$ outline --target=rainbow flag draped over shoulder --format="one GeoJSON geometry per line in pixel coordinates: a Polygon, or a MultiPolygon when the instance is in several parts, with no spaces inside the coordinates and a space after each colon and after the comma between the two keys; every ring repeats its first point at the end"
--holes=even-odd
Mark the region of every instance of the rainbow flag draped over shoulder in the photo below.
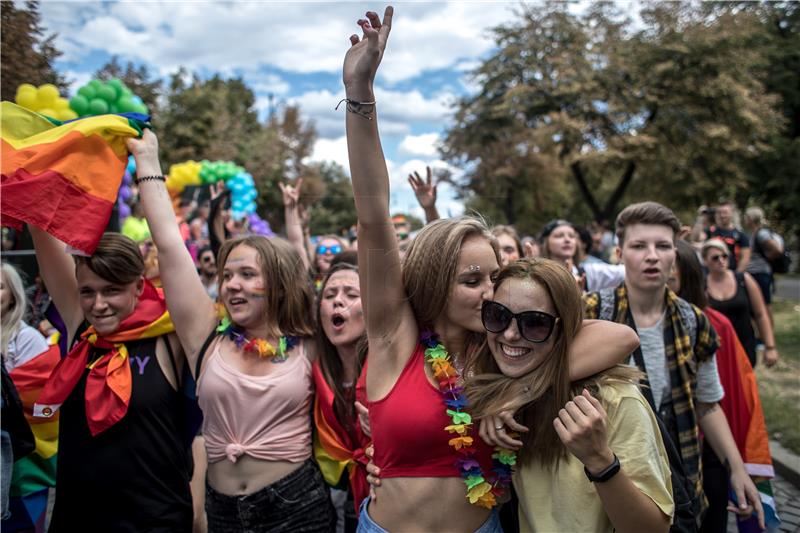
{"type": "Polygon", "coordinates": [[[10,374],[22,401],[25,415],[34,435],[36,447],[34,452],[14,462],[10,493],[11,498],[10,507],[12,513],[9,522],[3,522],[3,530],[13,531],[33,529],[38,532],[43,531],[48,489],[55,486],[55,481],[58,439],[58,416],[45,420],[33,417],[32,410],[35,402],[53,370],[60,360],[60,351],[57,342],[46,351],[12,370],[10,374]]]}
{"type": "MultiPolygon", "coordinates": [[[[719,337],[720,345],[716,353],[718,372],[725,394],[720,404],[727,419],[734,439],[739,450],[748,473],[754,479],[765,513],[767,531],[776,531],[780,520],[777,515],[770,481],[775,475],[770,453],[768,435],[758,392],[755,373],[744,349],[729,319],[719,312],[709,307],[703,310],[719,337]]],[[[736,521],[740,533],[760,531],[756,519],[736,521]]]]}
{"type": "Polygon", "coordinates": [[[312,370],[316,391],[314,406],[314,420],[316,428],[314,439],[314,454],[326,483],[334,487],[338,485],[343,471],[348,468],[350,485],[353,493],[356,513],[357,515],[361,501],[369,495],[369,488],[366,478],[366,468],[367,460],[363,449],[369,439],[361,433],[360,427],[355,428],[360,442],[355,442],[336,417],[333,406],[334,396],[332,390],[326,381],[318,361],[314,361],[312,370]]]}
{"type": "Polygon", "coordinates": [[[20,229],[23,223],[35,225],[75,248],[88,254],[92,253],[109,220],[127,163],[126,138],[140,136],[148,116],[135,114],[93,116],[62,123],[45,117],[9,102],[2,102],[0,109],[0,137],[2,141],[0,223],[20,229]]]}

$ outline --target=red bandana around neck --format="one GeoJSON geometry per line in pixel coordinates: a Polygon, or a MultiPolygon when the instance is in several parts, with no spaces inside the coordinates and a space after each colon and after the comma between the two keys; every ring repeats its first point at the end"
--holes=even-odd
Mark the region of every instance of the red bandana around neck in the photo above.
{"type": "Polygon", "coordinates": [[[112,426],[126,415],[132,391],[132,377],[129,357],[125,342],[157,337],[174,331],[162,292],[145,279],[143,291],[132,314],[125,318],[115,332],[105,336],[99,336],[92,325],[81,336],[81,340],[73,348],[56,366],[34,407],[34,416],[51,418],[71,393],[87,368],[89,369],[84,396],[87,421],[91,434],[95,436],[112,426]],[[106,351],[98,359],[87,365],[92,347],[106,351]]]}

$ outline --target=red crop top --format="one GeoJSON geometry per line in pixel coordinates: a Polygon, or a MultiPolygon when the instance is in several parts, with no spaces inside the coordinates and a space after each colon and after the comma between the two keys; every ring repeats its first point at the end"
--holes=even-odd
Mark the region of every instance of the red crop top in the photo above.
{"type": "MultiPolygon", "coordinates": [[[[419,343],[393,388],[382,400],[367,402],[364,387],[366,372],[366,363],[361,376],[359,396],[368,407],[374,448],[374,464],[381,468],[381,478],[402,477],[459,477],[460,473],[454,462],[461,456],[447,442],[455,436],[448,433],[444,428],[452,423],[438,389],[430,383],[425,372],[424,349],[419,343]]],[[[476,457],[485,473],[490,472],[492,465],[492,449],[478,436],[478,426],[475,422],[471,432],[477,450],[476,457]]]]}

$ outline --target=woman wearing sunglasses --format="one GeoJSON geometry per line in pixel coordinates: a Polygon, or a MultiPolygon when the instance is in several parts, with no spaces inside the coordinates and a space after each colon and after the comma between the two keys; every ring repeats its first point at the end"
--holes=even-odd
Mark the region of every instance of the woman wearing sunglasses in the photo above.
{"type": "MultiPolygon", "coordinates": [[[[350,165],[359,226],[359,273],[362,303],[369,348],[366,377],[366,392],[374,450],[374,462],[380,470],[381,480],[373,498],[363,500],[359,517],[359,531],[455,531],[488,533],[502,531],[495,511],[502,482],[493,488],[485,479],[495,474],[491,448],[477,438],[470,412],[461,393],[463,369],[467,354],[484,340],[480,313],[482,301],[492,297],[492,279],[500,269],[497,242],[481,221],[467,217],[434,221],[423,228],[412,242],[401,266],[398,243],[389,213],[389,179],[378,132],[373,82],[391,27],[393,8],[387,7],[382,21],[374,11],[358,22],[364,37],[350,36],[351,46],[345,58],[343,79],[346,91],[346,126],[350,165]]],[[[589,375],[614,363],[636,346],[636,337],[629,328],[609,323],[596,323],[579,341],[587,348],[594,345],[598,350],[575,365],[576,375],[589,375]]],[[[502,423],[491,430],[502,432],[502,423]]]]}
{"type": "Polygon", "coordinates": [[[564,267],[549,259],[521,260],[504,268],[497,277],[493,299],[482,304],[482,321],[487,332],[487,344],[470,362],[468,369],[476,375],[468,381],[467,392],[475,416],[489,416],[509,408],[517,410],[517,418],[534,430],[522,434],[514,482],[519,500],[520,531],[668,531],[673,507],[669,465],[654,415],[638,389],[638,370],[619,366],[571,383],[571,354],[582,329],[582,301],[571,274],[564,267]]]}
{"type": "Polygon", "coordinates": [[[757,283],[750,274],[734,272],[728,268],[728,260],[730,253],[726,243],[719,239],[710,239],[702,246],[702,258],[708,270],[707,289],[710,307],[724,314],[732,323],[753,367],[756,367],[756,336],[752,324],[752,318],[756,321],[762,340],[766,343],[765,364],[770,367],[777,362],[779,355],[776,348],[772,326],[763,297],[757,283]]]}

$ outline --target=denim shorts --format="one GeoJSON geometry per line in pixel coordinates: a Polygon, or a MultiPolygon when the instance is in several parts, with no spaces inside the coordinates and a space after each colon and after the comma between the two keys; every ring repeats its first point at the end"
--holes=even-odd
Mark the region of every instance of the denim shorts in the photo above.
{"type": "Polygon", "coordinates": [[[311,460],[307,460],[301,467],[287,476],[251,494],[233,496],[222,494],[206,484],[206,500],[205,507],[207,516],[209,533],[254,533],[281,532],[326,533],[335,528],[336,514],[330,499],[328,489],[316,464],[311,460]]]}
{"type": "MultiPolygon", "coordinates": [[[[359,510],[359,517],[357,533],[390,533],[373,521],[369,515],[367,510],[370,499],[369,497],[363,500],[359,510]]],[[[487,519],[474,533],[503,533],[497,509],[495,507],[487,519]]]]}

